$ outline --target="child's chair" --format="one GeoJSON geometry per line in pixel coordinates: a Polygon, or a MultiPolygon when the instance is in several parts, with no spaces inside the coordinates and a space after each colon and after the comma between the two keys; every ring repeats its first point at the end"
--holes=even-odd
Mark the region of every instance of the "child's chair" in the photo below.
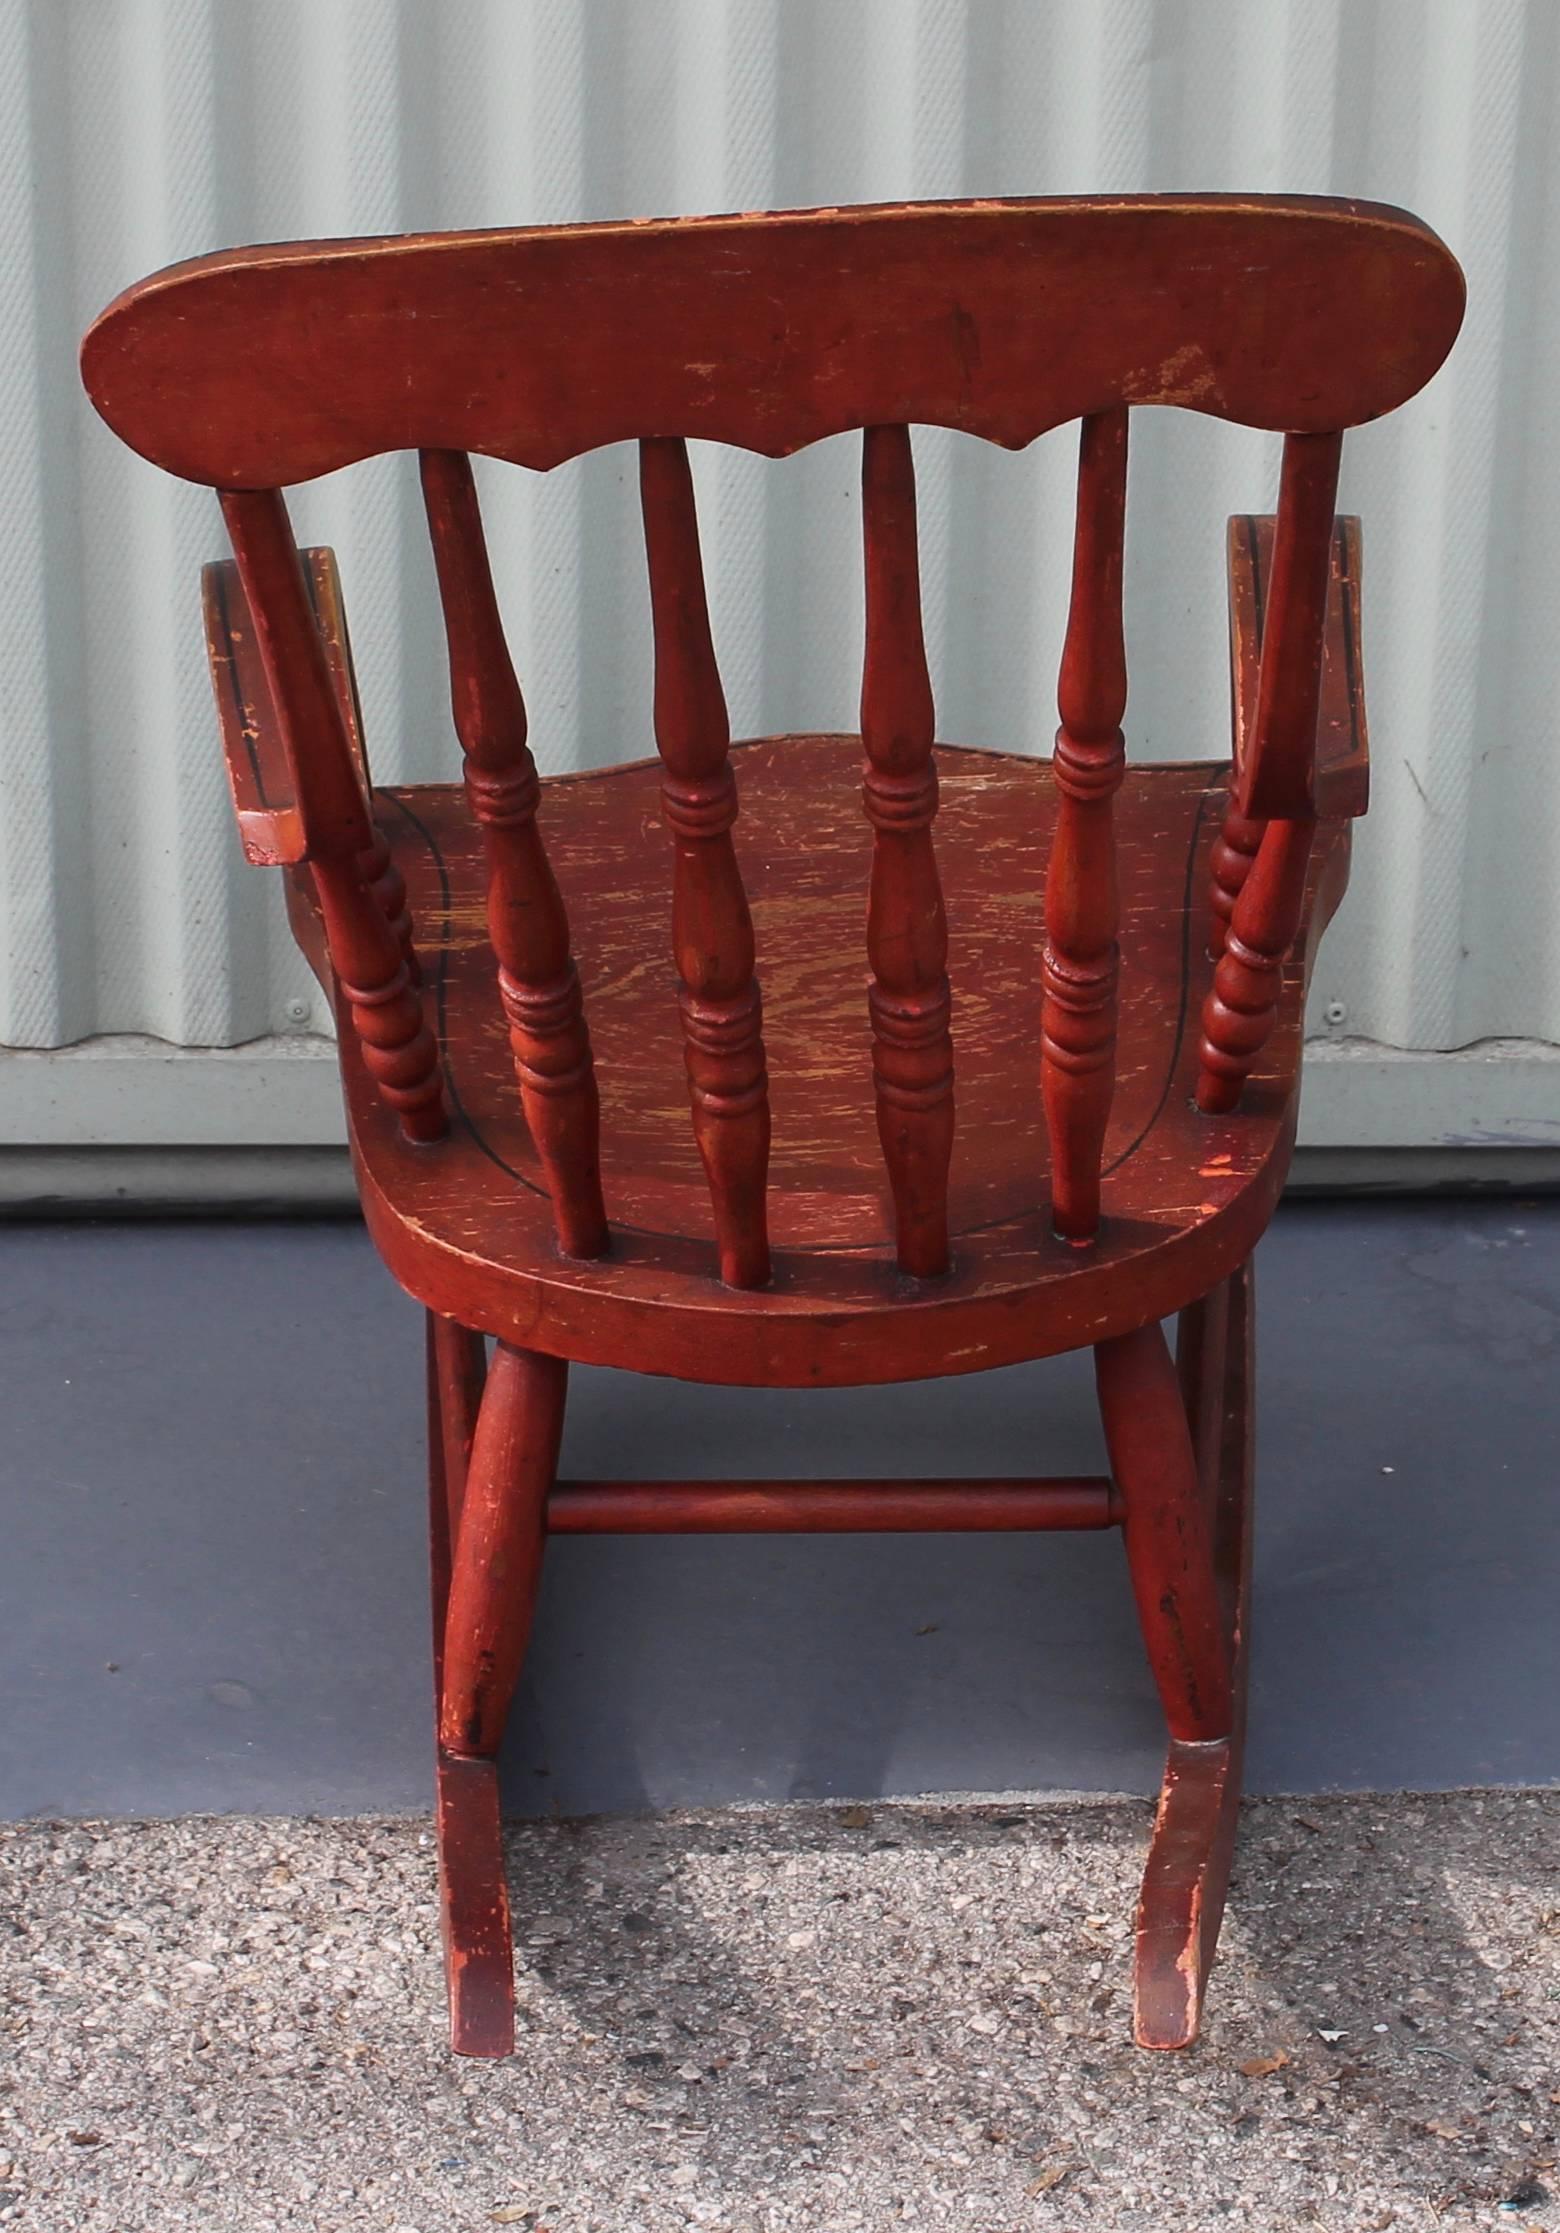
{"type": "Polygon", "coordinates": [[[1203,196],[905,206],[262,247],[205,257],[132,287],[86,336],[83,376],[103,417],[156,465],[219,490],[236,560],[206,570],[207,630],[234,799],[248,857],[285,868],[293,927],[335,1004],[351,1143],[367,1222],[390,1271],[426,1306],[438,1717],[437,1817],[453,2045],[490,2056],[513,2045],[512,1977],[495,1759],[525,1649],[545,1536],[562,1531],[1119,1527],[1171,1743],[1137,1924],[1137,2038],[1159,2048],[1192,2040],[1223,1906],[1240,1786],[1250,1576],[1252,1255],[1283,1185],[1295,1125],[1307,967],[1346,882],[1349,820],[1366,805],[1356,523],[1333,517],[1342,431],[1404,404],[1443,361],[1463,312],[1460,271],[1437,237],[1398,210],[1341,201],[1203,196]],[[1092,1347],[1110,1471],[1088,1479],[558,1481],[556,1467],[570,1361],[752,1386],[850,1386],[967,1371],[1092,1347]],[[1069,418],[1082,420],[1074,569],[1054,758],[938,748],[921,629],[910,423],[935,423],[1016,448],[1069,418]],[[539,783],[496,607],[468,452],[545,470],[602,444],[638,440],[655,656],[654,760],[539,783]],[[702,437],[778,457],[846,429],[863,429],[866,650],[859,735],[765,736],[732,752],[708,621],[686,440],[702,437]],[[1130,408],[1172,404],[1286,436],[1276,518],[1231,523],[1234,764],[1126,766],[1121,564],[1130,408]],[[419,450],[465,784],[372,788],[332,554],[295,549],[282,489],[381,452],[419,450]]]}

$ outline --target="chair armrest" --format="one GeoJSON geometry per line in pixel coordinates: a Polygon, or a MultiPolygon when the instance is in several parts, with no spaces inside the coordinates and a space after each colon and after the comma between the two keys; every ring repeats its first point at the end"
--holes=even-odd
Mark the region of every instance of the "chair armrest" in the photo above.
{"type": "MultiPolygon", "coordinates": [[[[1360,645],[1360,524],[1358,518],[1341,516],[1335,522],[1326,614],[1315,766],[1315,813],[1320,820],[1341,820],[1364,815],[1368,804],[1369,776],[1368,742],[1360,645]]],[[[1237,768],[1241,765],[1256,707],[1259,662],[1267,585],[1271,577],[1274,516],[1240,515],[1228,522],[1228,577],[1230,625],[1233,747],[1237,768]]]]}
{"type": "MultiPolygon", "coordinates": [[[[246,860],[255,865],[290,865],[308,857],[305,834],[248,603],[233,560],[210,563],[201,570],[205,635],[228,778],[246,860]]],[[[355,674],[335,558],[329,547],[300,550],[306,586],[319,624],[333,689],[365,788],[368,781],[355,674]]]]}

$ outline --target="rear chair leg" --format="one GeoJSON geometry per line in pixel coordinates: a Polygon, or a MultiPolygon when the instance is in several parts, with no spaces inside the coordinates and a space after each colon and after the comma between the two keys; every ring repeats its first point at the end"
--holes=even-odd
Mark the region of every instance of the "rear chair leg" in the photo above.
{"type": "Polygon", "coordinates": [[[504,1869],[496,1755],[529,1635],[542,1552],[545,1505],[555,1474],[568,1372],[564,1362],[499,1344],[485,1382],[481,1336],[429,1314],[429,1424],[437,1729],[436,1822],[452,2047],[459,2053],[495,2057],[512,2052],[514,2032],[511,1937],[504,1869]]]}
{"type": "Polygon", "coordinates": [[[1127,1554],[1145,1640],[1169,1724],[1171,1745],[1138,1909],[1134,2025],[1140,2046],[1180,2048],[1195,2039],[1224,1903],[1238,1814],[1245,1706],[1250,1480],[1250,1278],[1247,1266],[1181,1317],[1178,1375],[1157,1325],[1097,1347],[1095,1362],[1111,1463],[1124,1496],[1127,1554]]]}

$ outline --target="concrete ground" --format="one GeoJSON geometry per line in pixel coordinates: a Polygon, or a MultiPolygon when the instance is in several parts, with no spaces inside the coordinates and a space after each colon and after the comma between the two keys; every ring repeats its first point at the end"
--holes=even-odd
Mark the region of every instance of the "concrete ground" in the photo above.
{"type": "Polygon", "coordinates": [[[511,1844],[521,2002],[520,2051],[501,2066],[456,2061],[444,2051],[431,1848],[420,1824],[401,1820],[194,1819],[153,1825],[22,1825],[0,1834],[7,2051],[0,2077],[0,2221],[40,2232],[454,2233],[507,2224],[537,2233],[874,2232],[879,2228],[1362,2229],[1560,2227],[1560,1792],[1263,1801],[1250,1808],[1203,2040],[1186,2056],[1148,2056],[1128,2045],[1129,1919],[1149,1812],[1141,1801],[772,1809],[517,1826],[511,1844]]]}

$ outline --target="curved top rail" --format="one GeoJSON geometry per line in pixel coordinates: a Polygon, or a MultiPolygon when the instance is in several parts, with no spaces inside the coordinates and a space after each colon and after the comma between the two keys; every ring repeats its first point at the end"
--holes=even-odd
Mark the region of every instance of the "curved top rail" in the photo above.
{"type": "Polygon", "coordinates": [[[173,474],[223,488],[284,487],[391,449],[467,449],[543,470],[601,444],[641,436],[701,437],[778,457],[848,428],[887,423],[943,424],[1015,449],[1065,420],[1124,404],[1171,404],[1284,433],[1334,431],[1383,415],[1414,395],[1445,358],[1461,322],[1465,288],[1456,260],[1431,230],[1396,208],[1333,199],[1207,195],[953,202],[301,243],[234,250],[173,266],[129,289],[101,314],[82,345],[83,380],[100,413],[129,445],[173,474]]]}

